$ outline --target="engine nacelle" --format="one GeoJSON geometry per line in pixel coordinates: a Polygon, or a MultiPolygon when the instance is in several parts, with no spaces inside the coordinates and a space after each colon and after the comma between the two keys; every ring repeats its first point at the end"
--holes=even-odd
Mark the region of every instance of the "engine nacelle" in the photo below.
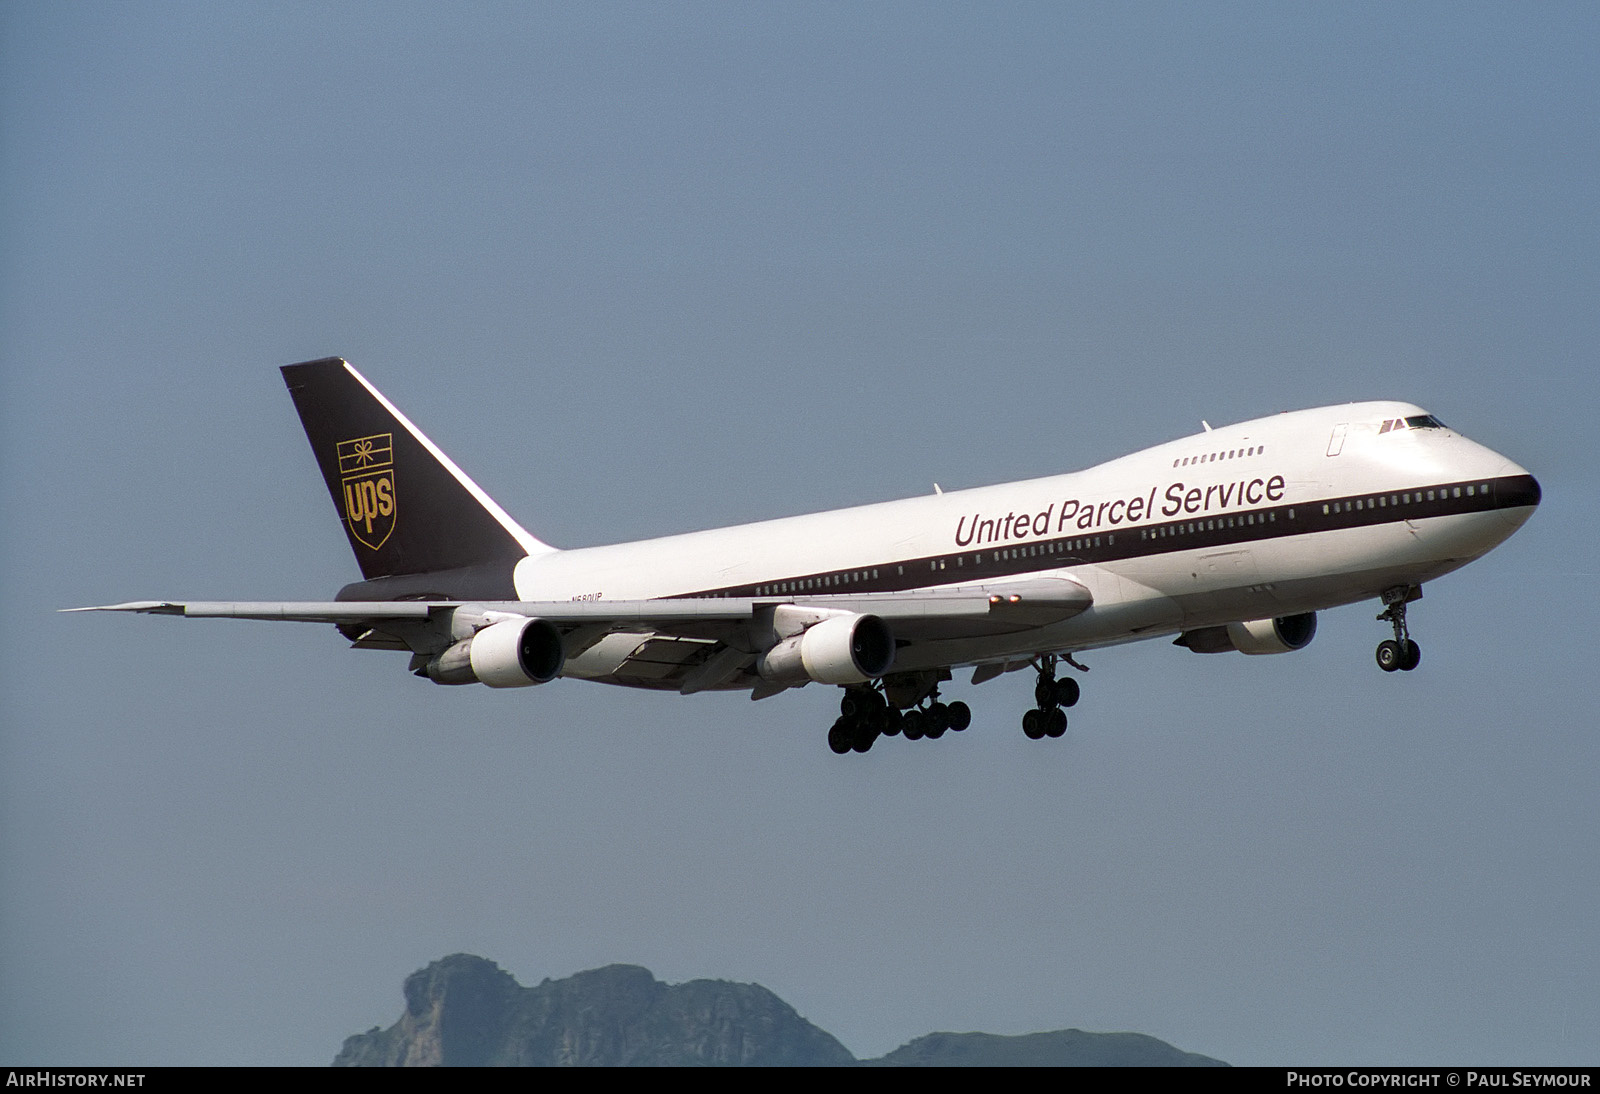
{"type": "Polygon", "coordinates": [[[1310,612],[1297,615],[1229,624],[1227,630],[1235,648],[1243,653],[1252,655],[1269,654],[1297,651],[1310,644],[1316,633],[1317,623],[1316,613],[1310,612]]]}
{"type": "Polygon", "coordinates": [[[762,677],[775,683],[800,684],[810,681],[829,684],[855,684],[878,678],[892,668],[896,648],[891,629],[880,617],[863,614],[843,614],[819,621],[802,632],[778,643],[758,660],[757,669],[762,677]]]}
{"type": "Polygon", "coordinates": [[[1175,642],[1196,652],[1205,653],[1236,651],[1252,655],[1272,654],[1297,651],[1308,645],[1316,634],[1316,612],[1269,619],[1248,621],[1184,632],[1175,642]]]}
{"type": "Polygon", "coordinates": [[[501,620],[456,643],[429,662],[426,668],[427,675],[438,684],[464,684],[478,682],[497,688],[530,686],[547,682],[557,677],[564,665],[565,653],[560,633],[554,625],[542,618],[501,620]]]}

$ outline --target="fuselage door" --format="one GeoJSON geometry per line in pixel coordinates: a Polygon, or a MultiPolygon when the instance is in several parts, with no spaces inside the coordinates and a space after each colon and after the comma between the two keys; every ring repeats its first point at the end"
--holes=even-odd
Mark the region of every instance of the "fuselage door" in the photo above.
{"type": "Polygon", "coordinates": [[[1348,423],[1340,423],[1333,428],[1326,454],[1330,457],[1339,456],[1342,450],[1348,427],[1348,423]]]}

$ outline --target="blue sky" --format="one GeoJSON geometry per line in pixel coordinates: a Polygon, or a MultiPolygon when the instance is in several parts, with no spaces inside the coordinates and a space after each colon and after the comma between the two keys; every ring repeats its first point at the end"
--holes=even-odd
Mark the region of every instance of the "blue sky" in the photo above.
{"type": "Polygon", "coordinates": [[[1236,1063],[1595,1063],[1600,1050],[1594,637],[1597,339],[1600,20],[1589,5],[774,5],[18,4],[0,6],[0,556],[7,603],[0,771],[0,1061],[31,1064],[326,1063],[345,1035],[395,1020],[402,976],[445,952],[481,952],[529,983],[620,960],[665,977],[758,980],[864,1056],[933,1030],[1136,1029],[1236,1063]],[[947,692],[974,707],[968,734],[839,759],[823,743],[836,696],[817,687],[754,705],[737,694],[678,699],[564,682],[516,695],[408,678],[401,658],[347,650],[332,629],[54,614],[59,607],[146,597],[317,599],[356,573],[275,366],[336,353],[350,359],[536,535],[562,547],[610,542],[1075,469],[1212,424],[1332,402],[1403,397],[1532,469],[1546,490],[1536,519],[1494,554],[1430,587],[1411,617],[1427,659],[1416,674],[1378,673],[1376,604],[1328,612],[1310,649],[1281,658],[1198,657],[1160,642],[1097,653],[1067,740],[1036,745],[1016,728],[1031,685],[1020,676],[947,692]]]}

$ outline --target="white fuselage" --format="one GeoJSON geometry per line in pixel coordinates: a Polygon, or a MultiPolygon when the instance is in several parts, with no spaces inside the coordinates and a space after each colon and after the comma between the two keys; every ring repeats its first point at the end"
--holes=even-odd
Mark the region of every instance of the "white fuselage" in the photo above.
{"type": "MultiPolygon", "coordinates": [[[[1504,457],[1440,425],[1409,403],[1370,402],[1287,413],[1211,430],[1074,473],[625,544],[536,554],[517,564],[514,584],[521,600],[628,600],[731,596],[772,600],[1002,582],[1051,575],[1069,576],[1094,594],[1091,608],[1060,623],[1012,634],[921,643],[903,651],[897,669],[998,661],[1041,652],[1083,649],[1226,623],[1294,615],[1379,596],[1395,586],[1416,586],[1466,564],[1507,538],[1534,511],[1538,486],[1516,493],[1529,473],[1504,457]]],[[[567,674],[603,678],[614,642],[569,661],[567,674]]]]}

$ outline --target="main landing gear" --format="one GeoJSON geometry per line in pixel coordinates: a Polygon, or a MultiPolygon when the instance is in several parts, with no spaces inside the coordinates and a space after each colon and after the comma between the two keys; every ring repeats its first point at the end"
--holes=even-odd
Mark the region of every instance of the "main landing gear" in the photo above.
{"type": "MultiPolygon", "coordinates": [[[[828,743],[834,753],[867,752],[880,737],[903,736],[906,740],[938,739],[948,731],[963,732],[971,723],[971,711],[965,702],[942,703],[938,697],[939,681],[950,679],[947,670],[894,674],[881,680],[845,688],[840,705],[841,713],[828,732],[828,743]]],[[[1069,655],[1045,654],[1033,662],[1039,673],[1034,692],[1036,707],[1026,712],[1022,720],[1024,732],[1030,739],[1061,738],[1067,730],[1067,717],[1064,708],[1076,705],[1082,692],[1075,678],[1056,678],[1057,663],[1063,661],[1081,670],[1085,668],[1069,655]]]]}
{"type": "Polygon", "coordinates": [[[1408,636],[1406,613],[1408,603],[1422,597],[1420,586],[1399,586],[1385,591],[1381,596],[1386,610],[1377,616],[1377,620],[1391,622],[1395,638],[1381,642],[1376,649],[1376,662],[1384,672],[1413,671],[1421,662],[1420,646],[1408,636]]]}
{"type": "Polygon", "coordinates": [[[971,709],[963,702],[943,703],[938,701],[936,683],[916,704],[904,711],[890,705],[884,694],[871,685],[860,685],[847,688],[841,701],[841,714],[828,732],[828,745],[837,754],[867,752],[879,737],[903,735],[908,740],[939,739],[947,730],[961,732],[971,724],[971,709]]]}
{"type": "Polygon", "coordinates": [[[1037,663],[1039,675],[1035,690],[1036,707],[1023,714],[1022,724],[1025,735],[1031,739],[1058,738],[1065,734],[1067,727],[1067,716],[1061,708],[1076,705],[1082,691],[1074,678],[1055,678],[1057,655],[1048,654],[1041,657],[1037,663]]]}

